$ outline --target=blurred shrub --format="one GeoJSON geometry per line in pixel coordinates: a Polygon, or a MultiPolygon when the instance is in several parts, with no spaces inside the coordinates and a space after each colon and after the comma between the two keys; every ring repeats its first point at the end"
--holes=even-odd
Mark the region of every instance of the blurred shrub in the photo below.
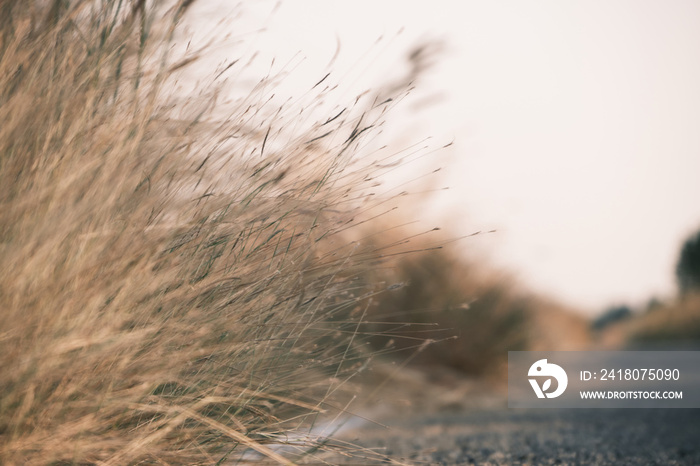
{"type": "Polygon", "coordinates": [[[466,261],[451,256],[445,250],[431,250],[402,256],[384,278],[389,286],[388,290],[376,296],[372,305],[369,319],[374,321],[373,330],[378,334],[369,341],[380,353],[395,354],[402,351],[414,364],[426,367],[438,365],[473,375],[486,375],[500,369],[508,350],[525,350],[530,342],[531,303],[513,291],[507,282],[479,275],[476,268],[466,261]]]}
{"type": "Polygon", "coordinates": [[[377,354],[406,361],[416,367],[428,371],[441,368],[471,376],[482,377],[501,382],[505,379],[508,351],[531,350],[583,350],[590,344],[589,321],[575,311],[546,298],[523,290],[506,274],[493,271],[488,265],[467,259],[448,246],[449,241],[440,242],[441,233],[434,233],[429,243],[422,234],[403,235],[386,231],[367,236],[375,240],[380,236],[386,246],[377,246],[388,259],[364,279],[374,283],[379,291],[374,295],[368,308],[363,334],[377,354]]]}
{"type": "Polygon", "coordinates": [[[636,344],[653,342],[670,344],[688,342],[700,342],[700,293],[687,293],[674,302],[667,303],[660,307],[655,308],[653,312],[649,312],[631,321],[627,329],[628,341],[636,344]]]}

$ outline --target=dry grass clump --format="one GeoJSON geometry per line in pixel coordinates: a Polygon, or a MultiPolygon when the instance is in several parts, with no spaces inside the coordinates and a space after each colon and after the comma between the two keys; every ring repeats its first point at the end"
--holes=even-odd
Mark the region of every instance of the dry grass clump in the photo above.
{"type": "MultiPolygon", "coordinates": [[[[377,255],[342,239],[342,232],[365,220],[371,177],[382,175],[378,164],[358,156],[372,127],[378,126],[393,100],[373,101],[371,94],[320,119],[288,103],[271,108],[275,76],[263,78],[249,94],[224,100],[227,71],[244,65],[235,61],[214,72],[198,93],[184,97],[173,91],[188,66],[200,56],[189,49],[174,57],[173,39],[191,0],[149,8],[144,1],[66,1],[0,2],[0,372],[0,464],[218,464],[250,448],[280,463],[312,450],[325,439],[290,440],[289,433],[306,429],[321,412],[333,410],[334,395],[362,361],[353,360],[354,321],[330,322],[334,315],[350,316],[367,289],[357,277],[377,255]],[[269,443],[287,443],[293,446],[284,458],[269,443]]],[[[315,86],[316,99],[323,99],[332,86],[315,86]]]]}
{"type": "Polygon", "coordinates": [[[379,352],[393,353],[399,351],[420,349],[417,354],[406,353],[414,363],[428,368],[442,366],[473,375],[487,375],[497,368],[494,363],[503,359],[509,350],[525,350],[529,342],[528,328],[530,316],[530,304],[500,277],[485,275],[466,260],[454,256],[445,250],[428,250],[424,252],[400,256],[384,278],[387,282],[401,284],[374,299],[371,315],[377,335],[371,341],[379,352]],[[426,341],[437,342],[426,346],[426,341]]]}
{"type": "Polygon", "coordinates": [[[672,349],[695,348],[700,341],[700,293],[686,293],[664,302],[652,301],[646,310],[633,312],[628,318],[613,323],[600,330],[596,336],[601,347],[614,349],[627,348],[644,349],[665,348],[672,349]]]}
{"type": "Polygon", "coordinates": [[[648,310],[645,314],[639,316],[629,322],[625,322],[626,328],[627,340],[632,343],[637,344],[651,343],[674,344],[692,343],[696,345],[700,340],[700,293],[687,293],[668,303],[662,305],[658,308],[648,310]]]}
{"type": "Polygon", "coordinates": [[[488,379],[497,382],[506,376],[507,351],[542,350],[582,350],[590,343],[587,320],[572,311],[552,301],[521,290],[511,278],[501,273],[489,272],[487,268],[457,255],[448,247],[435,250],[428,246],[425,251],[399,255],[384,271],[377,280],[388,285],[389,291],[374,297],[370,313],[373,329],[377,334],[370,339],[378,354],[403,354],[414,365],[429,371],[445,367],[455,372],[488,379]]]}

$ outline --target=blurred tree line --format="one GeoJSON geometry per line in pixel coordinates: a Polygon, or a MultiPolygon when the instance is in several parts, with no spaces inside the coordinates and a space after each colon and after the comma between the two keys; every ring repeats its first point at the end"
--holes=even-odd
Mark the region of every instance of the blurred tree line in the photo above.
{"type": "Polygon", "coordinates": [[[681,294],[685,294],[700,289],[700,229],[698,231],[686,239],[681,249],[680,254],[676,268],[676,277],[681,294]]]}

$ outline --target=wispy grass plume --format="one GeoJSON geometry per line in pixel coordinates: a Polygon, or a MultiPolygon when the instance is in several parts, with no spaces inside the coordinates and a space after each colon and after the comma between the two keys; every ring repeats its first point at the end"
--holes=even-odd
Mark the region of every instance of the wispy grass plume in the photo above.
{"type": "Polygon", "coordinates": [[[310,108],[332,90],[331,84],[311,85],[305,101],[273,103],[275,76],[266,76],[241,97],[226,92],[244,61],[226,63],[189,95],[176,92],[178,81],[203,52],[201,48],[174,48],[173,38],[192,1],[173,2],[58,0],[28,2],[0,1],[0,464],[220,464],[251,448],[272,461],[288,462],[324,439],[291,440],[290,433],[306,429],[320,413],[338,408],[332,396],[346,375],[363,362],[350,357],[354,323],[328,324],[334,315],[348,316],[369,288],[356,278],[377,256],[344,239],[343,232],[367,219],[375,198],[372,184],[388,161],[381,156],[360,157],[364,146],[404,89],[391,98],[373,99],[372,92],[320,118],[310,108]],[[284,455],[269,444],[290,443],[284,455]]]}

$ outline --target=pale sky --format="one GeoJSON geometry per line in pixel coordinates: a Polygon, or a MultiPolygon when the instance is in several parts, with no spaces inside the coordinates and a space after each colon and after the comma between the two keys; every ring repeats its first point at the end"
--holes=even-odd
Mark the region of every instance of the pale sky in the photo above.
{"type": "MultiPolygon", "coordinates": [[[[619,303],[642,304],[653,295],[664,297],[674,294],[674,268],[681,241],[700,226],[700,12],[699,1],[587,0],[583,1],[369,1],[287,0],[271,15],[274,2],[261,2],[263,8],[240,29],[267,27],[247,44],[285,62],[300,52],[303,59],[293,74],[305,91],[342,45],[334,70],[347,73],[357,86],[369,86],[393,69],[399,69],[407,49],[424,38],[445,40],[445,50],[428,76],[419,83],[418,96],[440,96],[440,100],[407,119],[402,131],[400,114],[392,124],[399,139],[411,134],[432,135],[435,141],[456,141],[450,149],[449,177],[441,181],[452,188],[441,200],[442,215],[449,216],[457,234],[496,229],[496,233],[464,241],[462,247],[487,257],[494,264],[512,271],[522,284],[589,312],[619,303]]],[[[200,15],[203,21],[221,17],[232,5],[222,1],[206,3],[200,15]]]]}

